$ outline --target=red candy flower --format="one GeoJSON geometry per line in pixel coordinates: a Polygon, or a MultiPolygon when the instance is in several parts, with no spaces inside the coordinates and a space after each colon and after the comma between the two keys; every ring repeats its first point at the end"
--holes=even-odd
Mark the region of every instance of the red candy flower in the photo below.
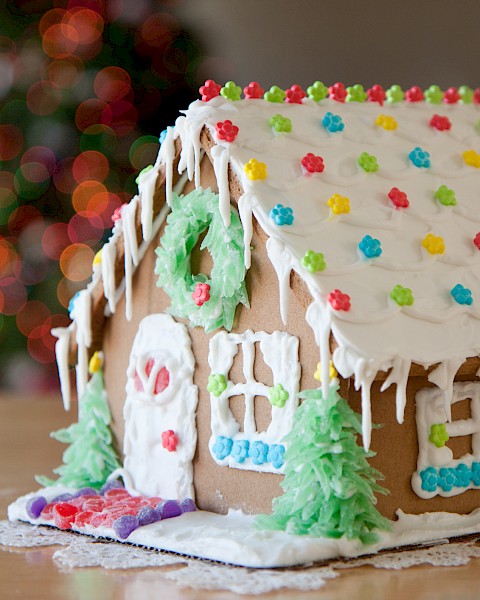
{"type": "Polygon", "coordinates": [[[210,299],[210,285],[205,283],[198,283],[195,288],[194,292],[192,293],[192,297],[194,301],[197,306],[201,306],[210,299]]]}
{"type": "Polygon", "coordinates": [[[303,157],[301,162],[304,169],[310,173],[319,173],[323,172],[324,166],[323,157],[317,156],[312,153],[309,153],[303,157]]]}
{"type": "Polygon", "coordinates": [[[423,100],[424,100],[424,96],[423,92],[420,87],[416,86],[412,86],[409,90],[406,91],[405,96],[407,101],[410,102],[419,102],[423,100]]]}
{"type": "Polygon", "coordinates": [[[123,209],[126,205],[127,207],[127,203],[123,203],[123,204],[115,209],[111,217],[112,222],[115,223],[116,221],[121,219],[122,208],[123,209]]]}
{"type": "Polygon", "coordinates": [[[457,88],[453,87],[450,87],[445,91],[443,101],[448,104],[453,104],[457,103],[460,99],[460,95],[458,92],[457,88]]]}
{"type": "Polygon", "coordinates": [[[237,126],[233,125],[230,120],[224,120],[226,121],[216,123],[216,130],[217,136],[220,140],[224,140],[228,142],[233,142],[237,135],[239,130],[237,126]]]}
{"type": "Polygon", "coordinates": [[[329,94],[329,98],[339,102],[344,103],[347,95],[347,92],[343,83],[338,82],[328,88],[329,94]]]}
{"type": "Polygon", "coordinates": [[[473,241],[477,248],[480,250],[480,232],[478,233],[477,233],[473,241]]]}
{"type": "Polygon", "coordinates": [[[431,119],[430,122],[430,126],[437,129],[439,131],[451,130],[451,123],[448,117],[439,115],[438,114],[434,114],[431,119]]]}
{"type": "Polygon", "coordinates": [[[473,100],[474,104],[480,104],[480,88],[476,88],[474,92],[473,100]]]}
{"type": "Polygon", "coordinates": [[[409,201],[406,193],[400,190],[397,187],[393,187],[388,194],[389,199],[390,199],[396,208],[407,208],[409,205],[409,201]]]}
{"type": "Polygon", "coordinates": [[[294,85],[285,91],[286,95],[285,102],[290,103],[294,103],[301,104],[303,99],[306,95],[305,91],[298,85],[294,85]]]}
{"type": "Polygon", "coordinates": [[[162,441],[162,445],[167,451],[172,452],[176,451],[177,446],[179,441],[177,436],[173,430],[167,430],[162,433],[161,436],[162,441]]]}
{"type": "Polygon", "coordinates": [[[207,102],[212,99],[220,95],[221,86],[217,84],[214,80],[209,79],[205,83],[199,90],[202,97],[202,101],[207,102]]]}
{"type": "MultiPolygon", "coordinates": [[[[154,389],[154,394],[158,394],[164,391],[169,386],[169,371],[163,366],[158,372],[156,377],[154,389]]],[[[136,372],[134,377],[135,389],[138,391],[145,391],[142,381],[138,373],[136,372]]],[[[155,360],[152,358],[148,360],[145,369],[146,378],[150,378],[151,373],[155,364],[155,360]]],[[[120,494],[125,491],[111,490],[112,495],[120,494]]],[[[109,497],[110,490],[105,493],[105,497],[109,497]]]]}
{"type": "Polygon", "coordinates": [[[368,89],[367,92],[368,101],[373,102],[378,102],[380,106],[383,106],[386,96],[386,94],[382,86],[375,84],[372,88],[368,89]]]}
{"type": "Polygon", "coordinates": [[[244,88],[243,92],[246,99],[258,99],[262,98],[264,94],[264,90],[261,87],[257,82],[251,82],[248,86],[244,88]]]}
{"type": "Polygon", "coordinates": [[[59,529],[69,529],[71,525],[75,519],[75,515],[79,512],[78,508],[71,504],[63,502],[55,503],[52,512],[55,524],[59,529]]]}
{"type": "Polygon", "coordinates": [[[350,310],[351,305],[350,301],[350,297],[348,294],[342,293],[339,289],[335,289],[335,290],[329,293],[327,297],[328,301],[335,310],[341,310],[346,311],[350,310]]]}

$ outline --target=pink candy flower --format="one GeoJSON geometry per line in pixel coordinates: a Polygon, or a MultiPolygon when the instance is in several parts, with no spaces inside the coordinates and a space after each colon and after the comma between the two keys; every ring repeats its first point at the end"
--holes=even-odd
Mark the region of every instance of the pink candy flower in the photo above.
{"type": "Polygon", "coordinates": [[[430,126],[440,131],[451,130],[451,123],[448,117],[439,115],[434,113],[430,121],[430,126]]]}
{"type": "Polygon", "coordinates": [[[480,250],[480,232],[478,233],[477,233],[473,241],[477,248],[480,250]]]}
{"type": "Polygon", "coordinates": [[[115,223],[116,221],[121,219],[121,216],[122,210],[127,204],[128,203],[123,203],[122,205],[116,208],[111,217],[112,222],[115,223]]]}
{"type": "Polygon", "coordinates": [[[220,95],[221,86],[217,84],[214,80],[208,79],[204,85],[200,87],[199,91],[202,97],[202,101],[207,102],[212,99],[220,95]]]}
{"type": "Polygon", "coordinates": [[[343,83],[338,82],[328,88],[329,92],[329,98],[339,102],[344,103],[347,95],[347,92],[343,83]]]}
{"type": "Polygon", "coordinates": [[[319,173],[323,172],[324,166],[323,157],[317,156],[312,153],[309,153],[303,157],[301,162],[303,167],[306,171],[310,173],[314,173],[318,172],[319,173]]]}
{"type": "Polygon", "coordinates": [[[194,301],[197,306],[201,306],[210,299],[210,285],[205,283],[198,283],[195,288],[194,292],[192,293],[192,297],[194,301]]]}
{"type": "Polygon", "coordinates": [[[349,311],[351,307],[350,298],[349,294],[342,293],[338,288],[328,294],[327,299],[330,304],[334,310],[338,310],[349,311]]]}
{"type": "Polygon", "coordinates": [[[252,82],[244,88],[243,92],[246,99],[259,99],[263,97],[265,91],[261,87],[257,82],[252,82]]]}
{"type": "Polygon", "coordinates": [[[383,106],[386,97],[386,93],[381,85],[375,84],[372,88],[368,89],[367,92],[368,101],[373,102],[378,102],[380,106],[383,106]]]}
{"type": "Polygon", "coordinates": [[[290,103],[294,103],[301,104],[303,99],[306,95],[305,91],[298,85],[295,84],[285,91],[286,95],[285,102],[290,103]]]}
{"type": "Polygon", "coordinates": [[[162,445],[167,451],[172,452],[176,451],[177,446],[179,441],[177,436],[173,430],[167,430],[161,433],[161,437],[162,441],[162,445]]]}
{"type": "Polygon", "coordinates": [[[220,140],[224,140],[228,142],[233,142],[235,139],[239,131],[238,127],[232,124],[232,121],[228,120],[224,120],[226,121],[216,123],[216,130],[217,136],[220,140]]]}
{"type": "Polygon", "coordinates": [[[388,194],[389,198],[396,208],[407,208],[409,205],[409,201],[406,193],[400,190],[396,187],[393,187],[388,194]]]}
{"type": "Polygon", "coordinates": [[[424,100],[424,96],[423,92],[420,87],[416,86],[414,86],[405,92],[405,97],[408,102],[419,102],[423,100],[424,100]]]}

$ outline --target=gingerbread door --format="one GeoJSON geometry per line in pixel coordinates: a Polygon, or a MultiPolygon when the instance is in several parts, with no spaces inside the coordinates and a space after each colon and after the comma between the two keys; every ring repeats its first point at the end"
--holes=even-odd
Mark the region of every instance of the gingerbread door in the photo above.
{"type": "Polygon", "coordinates": [[[135,490],[144,494],[166,498],[182,499],[194,496],[192,460],[195,452],[197,436],[195,425],[195,414],[198,396],[197,387],[193,384],[194,362],[189,335],[185,326],[175,321],[169,314],[153,314],[144,318],[141,322],[132,347],[127,374],[126,399],[124,410],[125,429],[124,444],[125,459],[124,468],[135,490]]]}

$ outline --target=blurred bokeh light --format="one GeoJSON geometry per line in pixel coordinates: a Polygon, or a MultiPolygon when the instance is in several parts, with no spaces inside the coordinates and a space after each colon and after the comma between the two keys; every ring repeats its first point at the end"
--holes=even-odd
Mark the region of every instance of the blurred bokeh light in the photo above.
{"type": "Polygon", "coordinates": [[[58,387],[51,327],[68,325],[68,307],[71,297],[89,281],[95,254],[110,235],[113,212],[136,192],[135,180],[138,172],[154,161],[159,148],[159,133],[173,122],[179,110],[195,98],[199,83],[195,75],[200,55],[197,44],[169,10],[180,1],[142,0],[133,3],[121,0],[19,0],[12,2],[0,2],[0,386],[16,391],[48,391],[58,387]]]}

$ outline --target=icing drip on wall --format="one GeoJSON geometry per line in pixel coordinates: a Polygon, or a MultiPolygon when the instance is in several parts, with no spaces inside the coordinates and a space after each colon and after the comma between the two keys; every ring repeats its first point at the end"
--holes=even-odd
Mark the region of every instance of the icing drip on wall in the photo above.
{"type": "Polygon", "coordinates": [[[116,244],[115,233],[106,244],[102,247],[102,255],[101,272],[104,291],[104,295],[107,300],[109,309],[112,314],[115,312],[116,304],[115,266],[116,258],[116,244]]]}
{"type": "Polygon", "coordinates": [[[76,371],[77,390],[78,398],[82,396],[85,390],[88,379],[88,349],[91,344],[91,297],[89,289],[85,289],[80,292],[75,301],[71,316],[75,323],[75,339],[77,344],[78,352],[76,371]]]}
{"type": "Polygon", "coordinates": [[[153,221],[152,217],[153,213],[153,203],[155,186],[158,175],[160,163],[159,164],[158,158],[155,166],[149,170],[139,175],[138,183],[140,192],[141,206],[141,221],[143,240],[149,242],[153,235],[153,221]]]}
{"type": "Polygon", "coordinates": [[[55,347],[56,360],[58,367],[61,390],[64,408],[66,411],[70,411],[71,399],[71,390],[69,372],[68,361],[70,341],[73,325],[71,325],[67,328],[56,328],[52,329],[52,335],[58,338],[55,347]]]}
{"type": "Polygon", "coordinates": [[[428,380],[444,392],[444,407],[446,416],[448,421],[451,421],[451,405],[453,394],[454,379],[458,370],[465,360],[461,358],[455,360],[455,358],[442,363],[428,375],[428,380]]]}
{"type": "Polygon", "coordinates": [[[173,163],[175,156],[175,146],[174,142],[175,138],[173,127],[168,127],[166,131],[166,136],[161,146],[158,159],[161,163],[165,165],[165,175],[166,197],[166,201],[169,206],[171,205],[173,182],[173,163]]]}
{"type": "Polygon", "coordinates": [[[138,265],[139,260],[136,227],[136,213],[139,202],[139,198],[137,195],[130,203],[123,208],[122,213],[122,223],[124,239],[125,281],[126,317],[130,321],[132,317],[132,280],[134,268],[138,265]]]}
{"type": "Polygon", "coordinates": [[[283,323],[287,324],[289,304],[290,286],[290,274],[292,269],[291,262],[291,258],[290,254],[282,242],[270,236],[266,243],[266,247],[268,255],[277,275],[279,286],[280,315],[283,323]]]}
{"type": "Polygon", "coordinates": [[[218,145],[212,148],[211,154],[213,161],[214,170],[219,191],[219,208],[225,227],[230,226],[230,198],[228,174],[228,170],[230,155],[229,149],[218,145]]]}
{"type": "Polygon", "coordinates": [[[245,266],[248,271],[251,265],[251,243],[253,232],[252,212],[255,204],[255,197],[249,193],[245,193],[238,199],[238,209],[240,218],[244,231],[244,254],[245,266]]]}

